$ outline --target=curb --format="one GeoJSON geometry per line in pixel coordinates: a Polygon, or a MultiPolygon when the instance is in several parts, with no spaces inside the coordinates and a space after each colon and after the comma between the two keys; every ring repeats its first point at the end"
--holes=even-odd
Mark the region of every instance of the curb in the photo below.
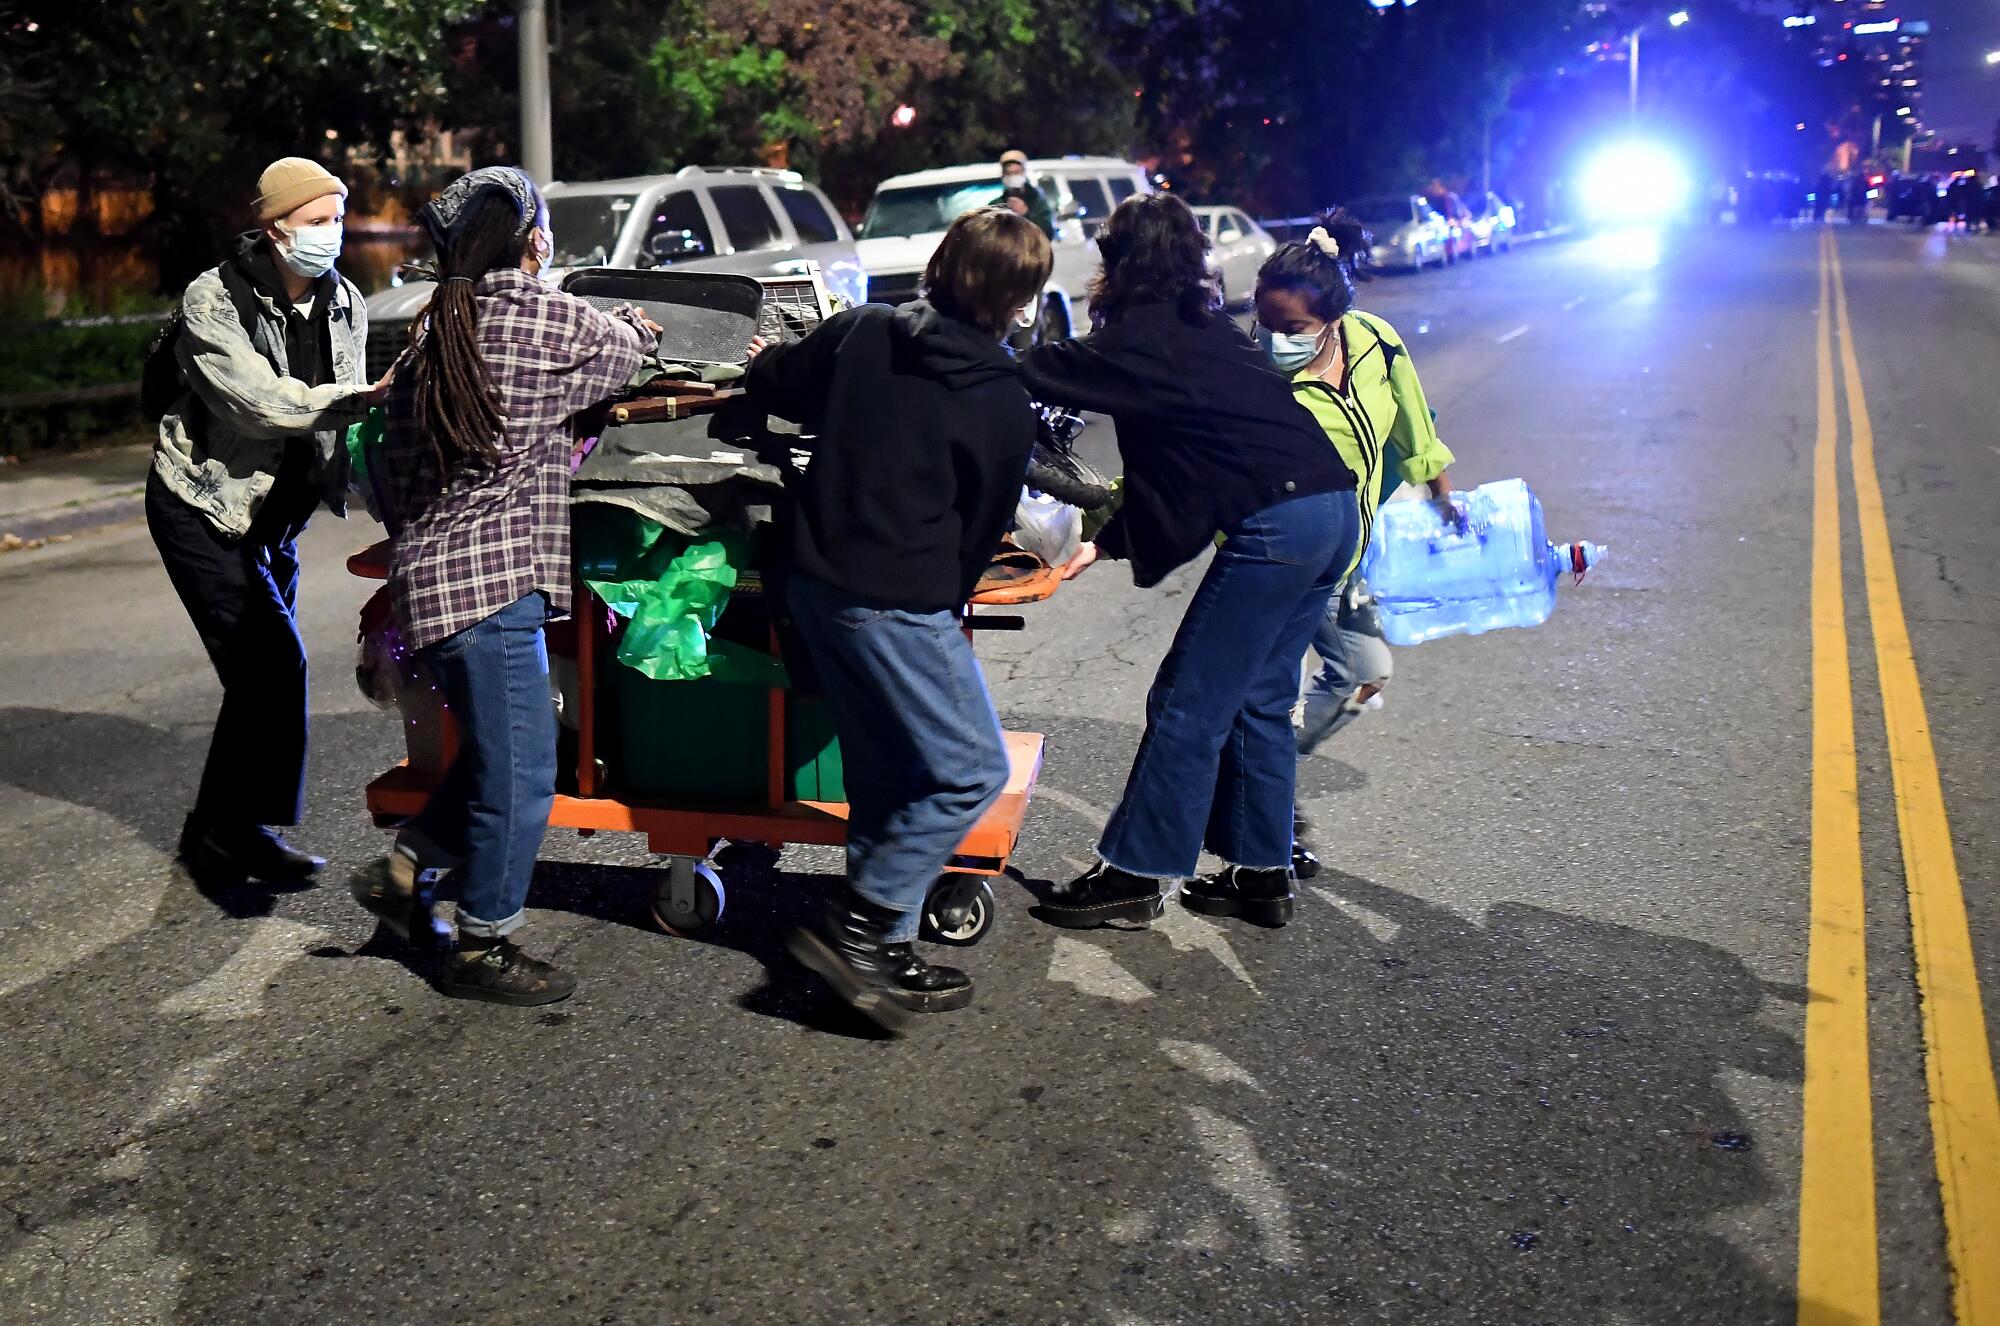
{"type": "Polygon", "coordinates": [[[142,486],[125,493],[61,508],[0,518],[0,552],[9,551],[14,540],[20,540],[22,547],[38,546],[40,542],[140,519],[144,513],[144,490],[142,486]]]}

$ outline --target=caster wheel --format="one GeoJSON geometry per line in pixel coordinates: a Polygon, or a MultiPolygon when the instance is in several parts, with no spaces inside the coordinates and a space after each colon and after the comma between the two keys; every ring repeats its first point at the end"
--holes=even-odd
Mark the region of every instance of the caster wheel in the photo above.
{"type": "Polygon", "coordinates": [[[946,875],[930,891],[925,902],[921,935],[927,941],[956,946],[970,946],[979,943],[990,931],[997,917],[997,902],[990,881],[984,877],[967,875],[946,875]]]}
{"type": "Polygon", "coordinates": [[[666,933],[680,937],[694,936],[714,925],[726,909],[726,894],[720,877],[706,862],[675,857],[658,885],[651,903],[651,913],[657,925],[666,933]]]}

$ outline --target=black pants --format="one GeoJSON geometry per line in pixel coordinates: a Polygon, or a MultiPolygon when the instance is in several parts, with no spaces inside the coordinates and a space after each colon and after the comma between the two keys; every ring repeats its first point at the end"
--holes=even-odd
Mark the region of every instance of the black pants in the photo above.
{"type": "Polygon", "coordinates": [[[295,825],[302,808],[308,725],[308,663],[295,618],[299,566],[295,541],[312,509],[295,483],[281,483],[246,536],[233,541],[216,530],[203,515],[170,491],[156,472],[149,476],[145,504],[149,528],[170,580],[202,640],[223,687],[223,697],[194,806],[198,819],[221,826],[295,825]]]}

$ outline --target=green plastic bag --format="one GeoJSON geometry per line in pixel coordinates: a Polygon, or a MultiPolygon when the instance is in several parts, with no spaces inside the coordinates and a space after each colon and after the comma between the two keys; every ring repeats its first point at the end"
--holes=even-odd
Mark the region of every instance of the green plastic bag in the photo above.
{"type": "Polygon", "coordinates": [[[373,483],[369,461],[371,453],[383,446],[386,430],[386,413],[382,407],[374,406],[357,422],[349,426],[345,434],[345,446],[350,465],[349,490],[362,495],[371,514],[381,517],[380,495],[373,483]]]}
{"type": "Polygon", "coordinates": [[[711,642],[710,636],[749,557],[749,538],[731,531],[694,544],[664,537],[656,524],[653,535],[616,573],[616,578],[585,580],[612,611],[628,621],[615,657],[650,679],[666,681],[707,679],[782,686],[785,672],[779,659],[729,642],[711,642]]]}

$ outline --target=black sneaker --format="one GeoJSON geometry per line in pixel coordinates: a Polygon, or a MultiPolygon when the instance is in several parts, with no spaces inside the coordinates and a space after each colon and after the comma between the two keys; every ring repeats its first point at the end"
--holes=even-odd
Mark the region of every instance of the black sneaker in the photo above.
{"type": "Polygon", "coordinates": [[[356,902],[404,941],[409,942],[416,927],[418,896],[415,890],[405,891],[397,887],[393,877],[391,858],[383,857],[355,871],[350,881],[350,891],[356,902]]]}
{"type": "Polygon", "coordinates": [[[1291,851],[1293,876],[1298,880],[1309,880],[1317,876],[1322,867],[1322,861],[1313,851],[1302,842],[1295,840],[1291,851]]]}
{"type": "Polygon", "coordinates": [[[1274,928],[1285,926],[1292,918],[1294,906],[1291,871],[1285,868],[1253,870],[1230,866],[1214,877],[1191,881],[1182,894],[1181,903],[1189,910],[1205,915],[1238,917],[1258,925],[1274,928]]]}
{"type": "Polygon", "coordinates": [[[1080,929],[1108,927],[1145,929],[1165,912],[1162,880],[1131,874],[1101,862],[1083,875],[1048,892],[1033,911],[1039,918],[1063,928],[1080,929]]]}
{"type": "Polygon", "coordinates": [[[488,947],[462,948],[445,958],[437,981],[440,991],[448,996],[518,1006],[532,1006],[560,1002],[575,992],[576,978],[569,973],[526,954],[504,937],[488,947]]]}

